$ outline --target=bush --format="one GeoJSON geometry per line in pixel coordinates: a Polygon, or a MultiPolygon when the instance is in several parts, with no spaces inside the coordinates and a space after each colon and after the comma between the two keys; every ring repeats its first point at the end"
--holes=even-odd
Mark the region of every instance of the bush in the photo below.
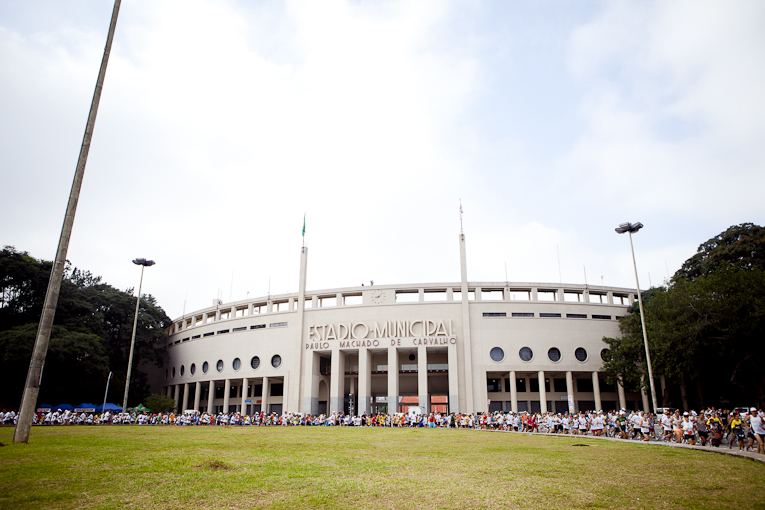
{"type": "Polygon", "coordinates": [[[144,405],[154,413],[163,413],[175,411],[176,407],[175,400],[170,396],[155,394],[153,394],[145,399],[144,405]]]}

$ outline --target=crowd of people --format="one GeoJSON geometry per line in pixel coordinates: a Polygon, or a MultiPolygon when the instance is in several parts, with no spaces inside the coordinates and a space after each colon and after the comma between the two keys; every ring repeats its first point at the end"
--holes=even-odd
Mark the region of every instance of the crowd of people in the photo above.
{"type": "MultiPolygon", "coordinates": [[[[743,412],[712,409],[685,412],[666,410],[658,415],[640,411],[594,411],[574,413],[546,413],[508,412],[455,414],[439,413],[421,414],[409,413],[354,415],[337,413],[315,415],[295,413],[271,414],[210,413],[195,411],[180,413],[115,412],[91,413],[53,410],[36,413],[34,425],[126,424],[130,425],[227,426],[331,426],[448,428],[498,430],[512,432],[604,436],[631,440],[672,442],[714,447],[719,447],[723,444],[743,450],[765,454],[765,413],[753,407],[743,412]]],[[[0,413],[4,425],[14,425],[18,417],[14,411],[0,413]]]]}

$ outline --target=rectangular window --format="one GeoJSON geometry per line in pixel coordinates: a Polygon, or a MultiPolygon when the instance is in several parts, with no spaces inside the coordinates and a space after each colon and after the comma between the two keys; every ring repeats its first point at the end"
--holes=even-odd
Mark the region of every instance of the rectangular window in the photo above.
{"type": "Polygon", "coordinates": [[[564,301],[569,302],[582,302],[582,297],[581,293],[577,292],[565,291],[564,294],[564,301]]]}
{"type": "Polygon", "coordinates": [[[285,327],[289,324],[286,322],[278,322],[276,323],[270,323],[269,326],[270,328],[285,327]]]}
{"type": "Polygon", "coordinates": [[[331,373],[331,359],[329,358],[324,357],[320,357],[320,374],[323,375],[330,375],[331,373]]]}
{"type": "Polygon", "coordinates": [[[419,292],[416,290],[408,291],[396,291],[395,296],[395,302],[419,302],[419,292]]]}
{"type": "Polygon", "coordinates": [[[579,392],[593,392],[593,384],[592,379],[577,379],[576,382],[577,388],[579,392]]]}
{"type": "Polygon", "coordinates": [[[534,317],[534,313],[532,312],[512,312],[512,317],[534,317]]]}
{"type": "Polygon", "coordinates": [[[222,386],[218,387],[217,385],[215,388],[215,397],[216,399],[220,399],[224,398],[224,387],[222,386]]]}
{"type": "Polygon", "coordinates": [[[244,317],[246,313],[247,309],[245,308],[241,308],[236,310],[235,317],[244,317]]]}
{"type": "Polygon", "coordinates": [[[462,296],[460,288],[455,290],[453,290],[453,301],[460,301],[462,300],[462,296]]]}
{"type": "Polygon", "coordinates": [[[483,317],[505,317],[507,316],[506,312],[483,312],[483,317]]]}
{"type": "Polygon", "coordinates": [[[346,306],[359,305],[363,304],[362,294],[358,293],[360,294],[355,294],[343,295],[343,305],[346,306]]]}
{"type": "Polygon", "coordinates": [[[228,329],[224,329],[226,330],[221,330],[217,331],[217,334],[226,334],[230,332],[230,330],[228,329]]]}
{"type": "Polygon", "coordinates": [[[557,378],[553,380],[553,387],[555,392],[558,392],[567,393],[566,379],[557,378]]]}
{"type": "Polygon", "coordinates": [[[537,301],[550,301],[554,302],[557,301],[557,297],[558,295],[557,291],[553,290],[538,290],[537,295],[537,301]]]}
{"type": "Polygon", "coordinates": [[[617,320],[624,319],[624,316],[615,316],[616,321],[617,320]]]}
{"type": "Polygon", "coordinates": [[[230,389],[230,398],[237,398],[237,394],[238,388],[237,386],[231,386],[230,389]]]}
{"type": "Polygon", "coordinates": [[[176,340],[178,341],[173,342],[173,344],[179,344],[180,342],[180,340],[176,340]]]}
{"type": "Polygon", "coordinates": [[[254,305],[253,306],[253,314],[257,314],[264,313],[265,311],[265,304],[256,304],[254,305]]]}
{"type": "Polygon", "coordinates": [[[243,327],[239,327],[233,328],[233,332],[237,332],[246,331],[247,329],[247,327],[245,326],[243,327]]]}
{"type": "Polygon", "coordinates": [[[562,314],[558,313],[545,313],[543,312],[539,314],[540,317],[551,318],[560,318],[562,314]]]}
{"type": "Polygon", "coordinates": [[[203,337],[206,337],[214,335],[214,332],[211,332],[203,334],[203,337]]]}
{"type": "Polygon", "coordinates": [[[627,295],[619,294],[614,294],[613,297],[613,301],[615,305],[628,305],[629,303],[628,297],[627,295]]]}
{"type": "Polygon", "coordinates": [[[193,339],[197,339],[201,337],[200,335],[194,335],[190,338],[193,339]]]}
{"type": "Polygon", "coordinates": [[[313,306],[313,299],[310,297],[306,297],[304,301],[304,309],[311,309],[313,306]]]}
{"type": "Polygon", "coordinates": [[[491,378],[487,380],[487,391],[491,393],[492,392],[501,392],[501,379],[497,379],[491,378]]]}
{"type": "Polygon", "coordinates": [[[599,315],[593,314],[592,317],[594,319],[600,319],[607,320],[611,320],[612,317],[609,315],[599,315]]]}
{"type": "Polygon", "coordinates": [[[264,324],[256,324],[258,325],[254,325],[250,326],[250,329],[262,329],[266,327],[266,325],[264,324]]]}
{"type": "Polygon", "coordinates": [[[262,388],[263,390],[262,384],[255,384],[254,386],[253,384],[252,395],[254,397],[261,396],[262,398],[262,388]]]}
{"type": "MultiPolygon", "coordinates": [[[[529,379],[530,385],[530,392],[534,393],[535,392],[539,393],[539,381],[538,377],[533,377],[529,379]]],[[[550,380],[546,378],[545,381],[545,390],[546,392],[550,392],[550,380]]]]}
{"type": "Polygon", "coordinates": [[[183,339],[180,341],[185,342],[189,340],[189,337],[183,339]]]}
{"type": "Polygon", "coordinates": [[[590,301],[590,303],[600,303],[602,304],[607,302],[607,296],[603,294],[597,293],[590,293],[589,297],[590,301]]]}
{"type": "Polygon", "coordinates": [[[527,391],[526,386],[526,378],[517,378],[516,381],[516,391],[519,392],[525,392],[527,391]]]}
{"type": "Polygon", "coordinates": [[[447,294],[445,289],[434,290],[430,289],[430,290],[426,289],[424,292],[424,299],[426,302],[445,301],[447,300],[447,294]]]}
{"type": "Polygon", "coordinates": [[[215,315],[213,314],[209,315],[208,315],[206,320],[205,323],[209,323],[214,322],[215,318],[215,315]]]}
{"type": "Polygon", "coordinates": [[[508,293],[507,299],[511,301],[530,301],[530,290],[526,289],[511,289],[508,293]]]}
{"type": "Polygon", "coordinates": [[[486,301],[500,301],[504,300],[504,294],[502,289],[481,289],[481,300],[486,301]]]}
{"type": "Polygon", "coordinates": [[[319,297],[319,307],[331,307],[336,306],[337,302],[337,300],[336,296],[321,296],[323,297],[319,297]]]}
{"type": "Polygon", "coordinates": [[[231,311],[229,310],[225,310],[227,311],[222,311],[220,314],[220,320],[226,320],[230,318],[231,316],[231,311]]]}
{"type": "Polygon", "coordinates": [[[568,318],[582,319],[586,319],[588,315],[584,314],[571,314],[567,313],[566,316],[568,318]]]}
{"type": "Polygon", "coordinates": [[[270,396],[283,396],[283,383],[275,383],[277,384],[272,384],[270,387],[270,396]]]}
{"type": "Polygon", "coordinates": [[[505,378],[504,381],[504,389],[506,393],[511,393],[510,384],[511,379],[509,378],[505,378]]]}
{"type": "Polygon", "coordinates": [[[287,301],[279,301],[281,302],[276,302],[272,303],[272,311],[275,312],[285,311],[289,310],[289,302],[287,301]]]}

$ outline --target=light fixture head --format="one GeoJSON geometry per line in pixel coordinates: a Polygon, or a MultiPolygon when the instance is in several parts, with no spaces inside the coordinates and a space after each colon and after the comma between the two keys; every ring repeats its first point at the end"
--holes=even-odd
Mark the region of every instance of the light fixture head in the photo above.
{"type": "Polygon", "coordinates": [[[642,228],[643,228],[643,224],[639,222],[633,223],[623,223],[619,225],[620,226],[614,230],[620,234],[627,233],[625,232],[635,233],[642,228]]]}
{"type": "Polygon", "coordinates": [[[152,260],[148,260],[144,258],[137,258],[132,261],[132,262],[137,265],[141,265],[147,267],[154,265],[156,263],[152,260]]]}

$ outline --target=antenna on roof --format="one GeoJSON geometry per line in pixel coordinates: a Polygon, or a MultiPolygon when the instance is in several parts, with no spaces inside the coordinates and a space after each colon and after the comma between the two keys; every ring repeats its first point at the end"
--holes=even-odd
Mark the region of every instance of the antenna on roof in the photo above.
{"type": "Polygon", "coordinates": [[[463,226],[463,222],[462,217],[463,211],[461,201],[461,197],[460,199],[460,221],[461,235],[464,235],[463,226]]]}
{"type": "Polygon", "coordinates": [[[585,285],[586,289],[588,285],[587,282],[586,271],[586,267],[587,266],[583,265],[584,275],[585,285]]]}

